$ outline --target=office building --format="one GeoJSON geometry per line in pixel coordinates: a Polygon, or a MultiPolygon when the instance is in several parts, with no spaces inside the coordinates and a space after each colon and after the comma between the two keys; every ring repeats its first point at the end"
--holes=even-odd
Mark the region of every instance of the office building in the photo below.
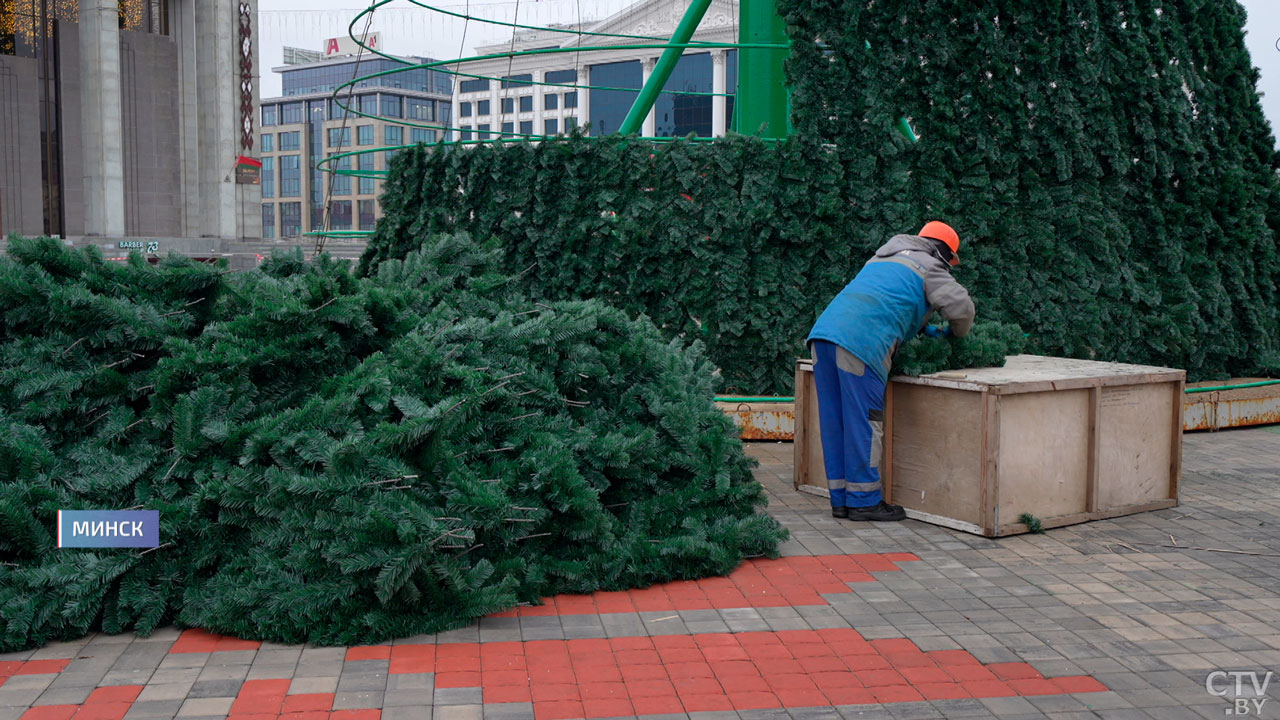
{"type": "MultiPolygon", "coordinates": [[[[441,130],[407,124],[450,126],[453,76],[444,72],[419,68],[359,81],[352,92],[342,91],[341,102],[334,101],[333,90],[354,79],[407,65],[373,55],[353,53],[348,45],[333,39],[324,44],[333,51],[325,59],[273,68],[282,76],[282,96],[261,101],[262,188],[261,219],[264,239],[296,237],[312,231],[372,230],[376,218],[382,216],[376,199],[381,191],[382,180],[346,176],[317,169],[317,164],[330,156],[360,150],[449,140],[441,130]]],[[[333,164],[339,169],[384,170],[396,151],[390,149],[338,159],[333,164]]],[[[402,58],[411,65],[432,62],[424,57],[402,58]]]]}
{"type": "MultiPolygon", "coordinates": [[[[581,30],[601,35],[578,35],[578,26],[563,26],[517,33],[513,41],[476,48],[476,56],[537,49],[561,48],[564,52],[543,53],[465,63],[459,71],[486,78],[460,77],[453,104],[459,140],[564,134],[577,125],[589,125],[588,135],[603,135],[617,132],[641,87],[653,70],[662,49],[628,47],[669,41],[687,5],[646,0],[602,21],[582,26],[581,30]],[[660,40],[612,37],[608,35],[646,36],[660,40]],[[595,50],[600,46],[624,46],[619,49],[595,50]]],[[[723,136],[730,123],[733,99],[724,96],[662,94],[640,128],[642,136],[679,137],[694,133],[702,137],[723,136]]],[[[736,87],[737,50],[728,49],[700,50],[688,47],[665,85],[666,90],[700,93],[733,93],[736,87]]],[[[714,0],[693,37],[694,41],[736,43],[738,2],[714,0]]]]}

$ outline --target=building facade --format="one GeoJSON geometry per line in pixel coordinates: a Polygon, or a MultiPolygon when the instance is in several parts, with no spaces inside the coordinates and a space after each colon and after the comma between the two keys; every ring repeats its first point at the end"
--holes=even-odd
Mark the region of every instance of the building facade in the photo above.
{"type": "MultiPolygon", "coordinates": [[[[353,79],[406,66],[377,56],[359,60],[341,57],[274,68],[282,77],[282,96],[261,101],[262,189],[261,218],[264,239],[290,238],[317,231],[371,230],[381,211],[377,201],[383,182],[379,179],[354,177],[319,170],[318,163],[332,156],[364,149],[389,148],[334,160],[333,167],[346,170],[385,171],[398,146],[452,139],[441,129],[414,127],[409,124],[450,126],[452,117],[452,75],[443,72],[418,68],[360,81],[349,98],[344,89],[341,103],[333,99],[334,90],[353,79]]],[[[424,58],[403,58],[414,65],[431,61],[424,58]]]]}
{"type": "MultiPolygon", "coordinates": [[[[512,41],[476,48],[476,56],[558,47],[562,51],[493,59],[462,64],[459,71],[484,78],[459,77],[458,90],[454,97],[454,112],[459,140],[565,134],[576,126],[585,126],[588,135],[604,135],[617,132],[641,88],[652,72],[663,49],[631,47],[668,41],[688,5],[646,0],[602,21],[580,28],[595,35],[579,35],[575,25],[518,33],[512,41]],[[614,37],[610,35],[643,36],[660,40],[614,37]],[[594,49],[603,46],[623,46],[610,49],[594,49]]],[[[737,50],[686,48],[663,90],[705,94],[661,94],[642,126],[641,135],[648,137],[723,136],[729,127],[737,78],[737,50]]],[[[693,37],[693,41],[736,43],[738,2],[714,0],[693,37]]]]}
{"type": "Polygon", "coordinates": [[[257,0],[12,0],[0,3],[0,233],[45,234],[115,250],[141,244],[126,238],[159,239],[144,246],[197,254],[219,254],[216,240],[260,237],[260,194],[252,173],[257,153],[257,67],[256,46],[257,0]]]}

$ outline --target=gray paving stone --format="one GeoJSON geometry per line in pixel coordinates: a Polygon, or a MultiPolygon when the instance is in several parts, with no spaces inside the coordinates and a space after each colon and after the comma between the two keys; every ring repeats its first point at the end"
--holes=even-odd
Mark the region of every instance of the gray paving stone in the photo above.
{"type": "Polygon", "coordinates": [[[185,683],[176,683],[172,684],[149,684],[143,688],[138,697],[137,701],[151,701],[182,700],[186,698],[188,692],[191,688],[191,684],[185,683]]]}
{"type": "Polygon", "coordinates": [[[123,720],[150,720],[171,719],[175,717],[184,702],[180,699],[169,700],[135,701],[125,716],[123,720]]]}
{"type": "Polygon", "coordinates": [[[60,688],[51,687],[45,690],[33,704],[38,706],[47,705],[72,704],[82,704],[94,688],[90,686],[82,687],[60,688]]]}
{"type": "Polygon", "coordinates": [[[193,684],[188,692],[187,697],[194,698],[236,697],[243,683],[239,680],[198,680],[193,684]]]}
{"type": "Polygon", "coordinates": [[[482,688],[434,688],[434,706],[479,704],[483,703],[482,688]]]}
{"type": "Polygon", "coordinates": [[[434,690],[434,674],[428,673],[414,673],[412,674],[393,674],[388,677],[387,686],[387,691],[424,690],[434,690]]]}
{"type": "Polygon", "coordinates": [[[234,697],[209,697],[205,698],[189,698],[185,700],[176,714],[178,718],[208,716],[226,716],[229,712],[234,701],[234,697]]]}
{"type": "Polygon", "coordinates": [[[432,720],[482,720],[484,716],[483,706],[478,704],[467,705],[435,706],[432,720]]]}
{"type": "Polygon", "coordinates": [[[383,707],[383,691],[339,691],[335,696],[332,710],[375,708],[383,707]]]}

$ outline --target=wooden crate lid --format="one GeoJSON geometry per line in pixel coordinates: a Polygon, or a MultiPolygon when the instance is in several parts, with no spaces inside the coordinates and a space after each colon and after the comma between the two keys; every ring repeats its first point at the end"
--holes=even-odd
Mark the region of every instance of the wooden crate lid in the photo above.
{"type": "Polygon", "coordinates": [[[1009,356],[1004,367],[945,371],[921,376],[893,376],[894,382],[1003,394],[1051,391],[1103,386],[1184,381],[1186,372],[1180,369],[1032,355],[1009,356]]]}

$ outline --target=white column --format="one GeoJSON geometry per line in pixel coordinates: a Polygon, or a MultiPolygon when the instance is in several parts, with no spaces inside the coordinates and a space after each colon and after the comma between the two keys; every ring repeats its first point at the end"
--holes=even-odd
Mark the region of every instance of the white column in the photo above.
{"type": "MultiPolygon", "coordinates": [[[[588,87],[590,83],[590,65],[584,65],[579,71],[579,78],[575,81],[576,87],[577,109],[567,109],[563,111],[566,116],[572,114],[577,120],[578,125],[585,126],[590,122],[590,91],[588,87]]],[[[588,134],[596,134],[592,132],[588,134]]]]}
{"type": "Polygon", "coordinates": [[[727,53],[723,50],[712,50],[713,68],[713,91],[714,95],[712,109],[712,131],[714,136],[719,137],[724,136],[727,130],[726,123],[726,109],[727,105],[725,96],[727,81],[727,53]]]}
{"type": "Polygon", "coordinates": [[[125,234],[122,118],[121,57],[117,0],[84,0],[80,12],[81,96],[85,234],[119,238],[125,234]]]}
{"type": "MultiPolygon", "coordinates": [[[[656,101],[654,105],[650,110],[643,121],[641,135],[645,137],[653,137],[656,133],[656,101]]],[[[647,83],[656,65],[657,58],[650,57],[642,59],[642,87],[647,83]]]]}
{"type": "Polygon", "coordinates": [[[179,105],[179,127],[180,181],[182,192],[182,233],[187,237],[197,237],[206,233],[202,230],[201,171],[202,156],[200,142],[200,98],[197,84],[198,62],[195,0],[171,0],[170,30],[178,49],[179,65],[178,101],[179,105]]]}
{"type": "MultiPolygon", "coordinates": [[[[498,132],[501,128],[501,123],[500,80],[490,80],[490,107],[489,124],[492,132],[498,132]]],[[[495,139],[498,135],[492,135],[487,139],[495,139]]]]}
{"type": "Polygon", "coordinates": [[[198,231],[201,236],[228,238],[237,238],[237,223],[234,163],[238,154],[239,118],[238,3],[233,0],[201,0],[195,3],[196,72],[199,102],[200,199],[202,208],[198,231]]]}
{"type": "MultiPolygon", "coordinates": [[[[454,76],[454,85],[452,97],[452,111],[450,123],[451,129],[444,132],[444,139],[448,141],[460,138],[460,133],[452,129],[461,126],[460,104],[461,104],[459,88],[462,78],[459,76],[454,76]]],[[[474,121],[474,106],[472,118],[474,121]]]]}
{"type": "MultiPolygon", "coordinates": [[[[533,87],[534,122],[533,133],[539,135],[543,134],[544,130],[544,110],[543,106],[544,102],[544,86],[536,84],[533,87]]],[[[532,78],[535,83],[539,83],[543,81],[546,73],[542,70],[535,70],[532,74],[532,78]]]]}

